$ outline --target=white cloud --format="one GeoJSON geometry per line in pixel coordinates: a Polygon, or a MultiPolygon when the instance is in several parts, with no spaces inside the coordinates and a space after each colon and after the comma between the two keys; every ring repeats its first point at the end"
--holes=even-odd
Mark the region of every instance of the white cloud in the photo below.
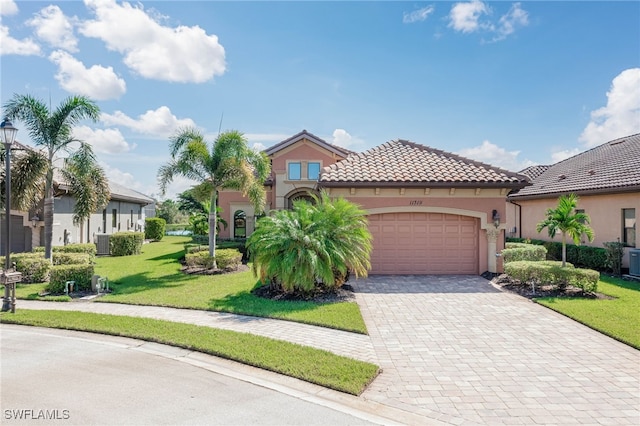
{"type": "Polygon", "coordinates": [[[428,16],[434,12],[435,7],[432,5],[419,9],[415,10],[411,12],[403,12],[403,23],[413,23],[422,21],[426,20],[428,16]]]}
{"type": "Polygon", "coordinates": [[[134,149],[136,145],[128,143],[118,129],[93,129],[87,126],[76,126],[73,130],[73,137],[87,143],[91,144],[96,153],[117,154],[129,152],[134,149]]]}
{"type": "Polygon", "coordinates": [[[479,0],[474,0],[470,2],[462,2],[454,4],[452,7],[449,15],[450,21],[448,26],[453,28],[454,30],[466,33],[474,32],[487,27],[488,24],[480,22],[480,18],[484,15],[490,14],[490,10],[489,7],[479,0]]]}
{"type": "Polygon", "coordinates": [[[349,134],[346,130],[342,129],[335,129],[332,135],[332,143],[338,146],[345,148],[351,149],[356,146],[362,145],[365,143],[360,139],[356,138],[349,134]]]}
{"type": "Polygon", "coordinates": [[[61,50],[57,50],[50,54],[49,59],[58,66],[58,71],[55,77],[63,89],[71,93],[85,95],[98,100],[117,99],[126,92],[126,85],[125,81],[117,76],[112,67],[103,67],[99,65],[94,65],[87,69],[83,63],[76,59],[68,53],[61,50]]]}
{"type": "MultiPolygon", "coordinates": [[[[173,180],[167,187],[164,195],[159,197],[164,200],[171,199],[175,200],[177,197],[177,195],[194,186],[199,182],[187,179],[181,176],[176,176],[173,180]]],[[[158,186],[158,192],[160,191],[158,186]]]]}
{"type": "Polygon", "coordinates": [[[207,35],[205,31],[198,26],[189,27],[183,26],[172,28],[160,25],[158,15],[151,16],[144,10],[142,5],[133,6],[126,2],[118,4],[113,0],[85,0],[85,4],[94,12],[96,19],[87,21],[79,29],[83,35],[100,39],[106,43],[107,48],[124,54],[124,64],[145,78],[176,82],[190,82],[201,83],[225,72],[225,51],[215,35],[207,35]]]}
{"type": "Polygon", "coordinates": [[[614,78],[607,96],[607,105],[591,112],[591,120],[578,139],[588,147],[593,147],[611,140],[640,132],[640,68],[632,68],[624,71],[614,78]]]}
{"type": "Polygon", "coordinates": [[[71,52],[76,52],[78,41],[73,32],[73,25],[70,19],[66,17],[59,7],[54,5],[50,5],[38,12],[35,17],[27,21],[26,24],[35,28],[35,33],[39,38],[55,48],[61,48],[71,52]]]}
{"type": "Polygon", "coordinates": [[[561,161],[574,156],[580,153],[582,150],[578,148],[574,148],[572,149],[568,149],[557,151],[552,152],[551,159],[552,159],[552,163],[550,164],[554,164],[561,161]]]}
{"type": "Polygon", "coordinates": [[[514,3],[509,11],[499,19],[497,30],[496,28],[497,35],[492,41],[498,41],[503,39],[515,32],[516,28],[527,26],[529,22],[528,19],[528,12],[522,9],[520,2],[514,3]]]}
{"type": "Polygon", "coordinates": [[[113,114],[101,113],[101,121],[107,125],[114,126],[125,127],[140,133],[164,138],[168,138],[180,128],[185,127],[195,127],[194,121],[188,118],[182,119],[178,119],[167,106],[162,106],[154,110],[149,110],[135,119],[130,117],[121,111],[117,111],[113,114]]]}
{"type": "Polygon", "coordinates": [[[509,151],[487,140],[484,140],[480,146],[459,150],[458,154],[464,157],[476,160],[511,171],[518,171],[523,169],[536,163],[526,159],[522,160],[518,158],[520,151],[509,151]]]}
{"type": "Polygon", "coordinates": [[[0,16],[6,16],[13,15],[17,13],[18,13],[18,8],[16,3],[12,0],[0,0],[0,16]]]}
{"type": "Polygon", "coordinates": [[[255,151],[262,151],[266,149],[266,146],[263,144],[259,142],[257,142],[253,144],[251,148],[255,151]]]}
{"type": "Polygon", "coordinates": [[[8,27],[6,26],[0,25],[0,55],[8,55],[10,54],[26,56],[33,55],[39,55],[41,51],[39,45],[29,38],[21,40],[16,39],[10,36],[8,27]]]}

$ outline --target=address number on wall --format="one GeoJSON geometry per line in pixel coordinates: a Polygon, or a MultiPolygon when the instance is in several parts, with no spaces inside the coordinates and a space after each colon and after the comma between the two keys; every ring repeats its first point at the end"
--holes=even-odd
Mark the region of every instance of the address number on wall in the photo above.
{"type": "Polygon", "coordinates": [[[409,200],[409,205],[412,206],[418,206],[423,204],[423,201],[421,200],[411,200],[410,202],[409,200]]]}

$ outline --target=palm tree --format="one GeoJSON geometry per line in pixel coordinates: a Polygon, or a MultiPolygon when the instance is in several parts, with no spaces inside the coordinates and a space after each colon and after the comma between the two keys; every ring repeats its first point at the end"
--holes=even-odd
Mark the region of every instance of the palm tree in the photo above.
{"type": "Polygon", "coordinates": [[[330,289],[340,287],[346,280],[351,271],[358,276],[366,276],[370,265],[369,257],[372,247],[371,242],[372,238],[367,226],[365,212],[356,205],[341,198],[332,201],[326,193],[322,193],[320,197],[312,196],[314,203],[303,200],[294,201],[292,210],[280,210],[259,220],[255,231],[248,239],[247,246],[252,255],[253,270],[261,281],[286,292],[294,292],[311,293],[319,286],[330,289]]]}
{"type": "Polygon", "coordinates": [[[548,228],[548,234],[553,239],[559,230],[562,235],[562,267],[566,267],[566,239],[567,235],[571,237],[576,245],[580,245],[580,238],[582,234],[585,234],[591,243],[594,238],[594,232],[589,225],[590,219],[587,214],[574,212],[580,197],[572,193],[571,194],[559,197],[557,207],[546,211],[546,218],[537,224],[537,232],[541,232],[544,228],[548,228]]]}
{"type": "MultiPolygon", "coordinates": [[[[73,96],[64,100],[55,110],[51,111],[44,102],[29,95],[16,95],[3,106],[5,114],[8,118],[22,121],[26,126],[32,141],[38,146],[44,148],[46,162],[44,167],[38,170],[44,174],[44,211],[45,233],[45,257],[50,259],[53,234],[54,192],[54,172],[56,168],[54,161],[61,153],[74,154],[79,144],[82,150],[90,153],[90,147],[83,142],[73,138],[72,133],[73,127],[83,120],[88,119],[96,122],[99,118],[99,109],[95,102],[84,96],[73,96]]],[[[93,158],[93,154],[89,156],[85,155],[86,159],[93,158]]]]}
{"type": "MultiPolygon", "coordinates": [[[[170,148],[171,160],[166,164],[161,166],[158,172],[158,178],[163,195],[168,185],[175,176],[182,176],[200,182],[198,186],[200,191],[204,191],[210,196],[210,206],[217,206],[217,192],[222,189],[231,189],[240,191],[249,198],[258,213],[264,209],[266,195],[264,189],[264,182],[270,173],[270,162],[264,153],[254,151],[248,147],[247,141],[243,134],[234,130],[221,133],[209,149],[202,134],[196,128],[186,128],[178,131],[170,140],[170,148]]],[[[216,208],[210,208],[209,215],[209,255],[215,258],[215,252],[217,221],[216,208]]]]}

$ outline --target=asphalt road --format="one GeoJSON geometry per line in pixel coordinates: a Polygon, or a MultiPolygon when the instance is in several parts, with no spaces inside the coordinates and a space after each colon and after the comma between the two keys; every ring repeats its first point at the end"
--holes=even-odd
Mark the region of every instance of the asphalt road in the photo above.
{"type": "Polygon", "coordinates": [[[321,400],[292,392],[283,392],[203,368],[207,356],[201,355],[198,362],[186,361],[185,351],[160,345],[150,346],[133,340],[37,328],[3,325],[0,328],[0,391],[0,423],[4,425],[23,424],[50,425],[117,425],[128,424],[147,425],[186,424],[247,425],[251,424],[298,425],[354,425],[378,423],[374,416],[337,404],[323,404],[321,400]]]}

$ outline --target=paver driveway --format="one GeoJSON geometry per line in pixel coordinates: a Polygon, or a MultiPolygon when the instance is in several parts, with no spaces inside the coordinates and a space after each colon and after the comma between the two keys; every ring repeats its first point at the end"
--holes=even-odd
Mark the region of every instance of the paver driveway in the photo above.
{"type": "Polygon", "coordinates": [[[500,291],[483,278],[475,276],[373,276],[353,283],[380,365],[384,370],[362,397],[454,424],[640,424],[640,352],[550,310],[518,296],[500,291]]]}

